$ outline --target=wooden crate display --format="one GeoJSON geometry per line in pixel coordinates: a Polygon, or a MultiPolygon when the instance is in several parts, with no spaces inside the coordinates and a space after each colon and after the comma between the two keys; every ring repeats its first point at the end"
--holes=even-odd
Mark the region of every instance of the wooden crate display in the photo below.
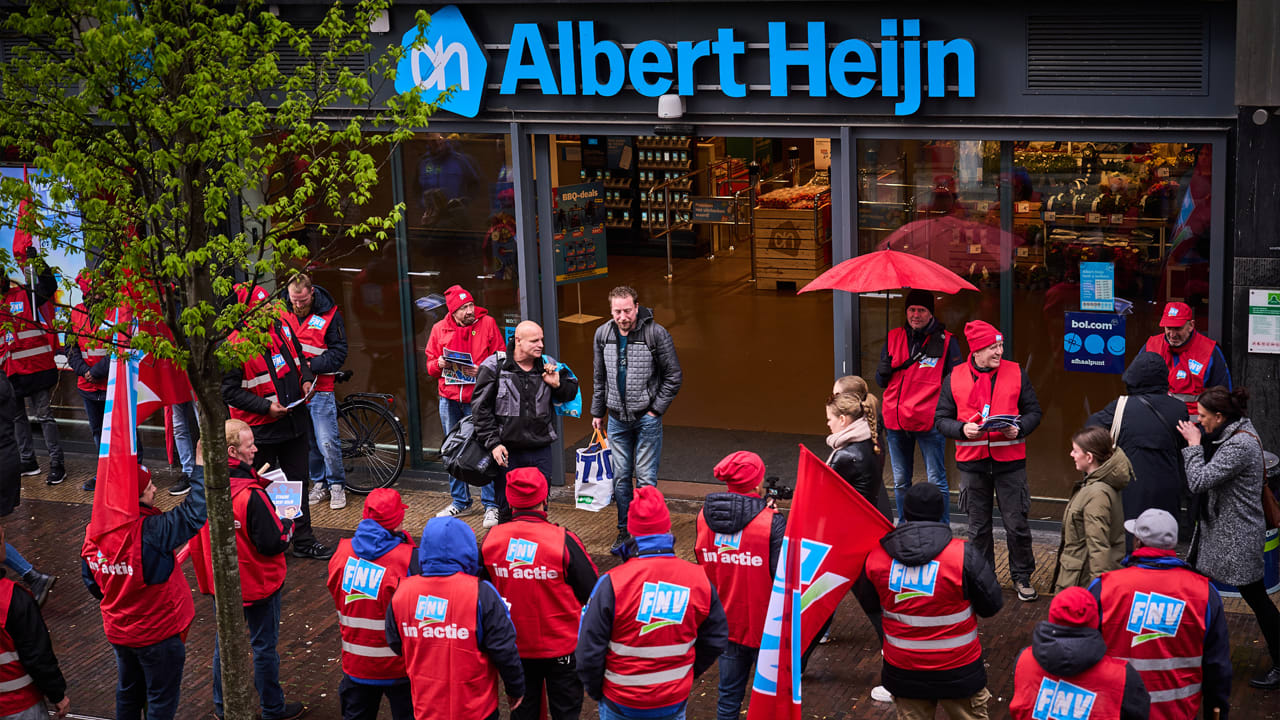
{"type": "Polygon", "coordinates": [[[831,266],[830,203],[815,209],[789,209],[755,208],[753,223],[753,241],[755,245],[755,261],[754,274],[757,279],[757,289],[775,290],[778,282],[793,282],[799,285],[812,280],[831,266]]]}

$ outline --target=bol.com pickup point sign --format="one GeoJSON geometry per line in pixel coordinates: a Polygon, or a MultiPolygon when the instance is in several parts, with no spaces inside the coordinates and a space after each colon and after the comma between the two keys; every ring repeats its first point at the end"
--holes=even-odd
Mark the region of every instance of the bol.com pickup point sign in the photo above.
{"type": "Polygon", "coordinates": [[[1067,312],[1065,322],[1064,351],[1064,368],[1069,371],[1121,374],[1124,370],[1126,345],[1124,317],[1113,314],[1078,312],[1067,312]]]}

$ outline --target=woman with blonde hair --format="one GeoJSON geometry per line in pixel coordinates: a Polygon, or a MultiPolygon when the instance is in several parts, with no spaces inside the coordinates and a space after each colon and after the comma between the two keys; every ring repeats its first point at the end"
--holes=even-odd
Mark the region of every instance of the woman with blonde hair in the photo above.
{"type": "Polygon", "coordinates": [[[1055,593],[1073,586],[1085,587],[1102,573],[1119,568],[1126,551],[1124,523],[1125,516],[1121,493],[1133,478],[1133,468],[1123,450],[1114,445],[1110,432],[1102,427],[1089,426],[1079,430],[1073,435],[1070,456],[1084,476],[1076,485],[1063,516],[1062,537],[1055,583],[1055,593]]]}
{"type": "Polygon", "coordinates": [[[880,467],[877,461],[879,450],[872,426],[874,419],[874,401],[859,397],[853,393],[844,392],[831,395],[826,405],[827,425],[830,433],[825,441],[832,450],[826,463],[871,504],[877,507],[882,483],[880,479],[880,467]]]}

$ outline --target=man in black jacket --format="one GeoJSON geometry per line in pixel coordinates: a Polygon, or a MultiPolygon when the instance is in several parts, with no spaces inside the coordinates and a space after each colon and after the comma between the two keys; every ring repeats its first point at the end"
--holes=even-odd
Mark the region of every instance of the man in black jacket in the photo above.
{"type": "MultiPolygon", "coordinates": [[[[7,689],[0,690],[0,702],[7,706],[25,703],[18,696],[40,695],[52,705],[56,718],[64,718],[69,711],[70,701],[66,694],[66,683],[55,656],[49,633],[38,606],[31,594],[4,577],[0,569],[0,595],[9,596],[3,603],[7,608],[0,629],[12,647],[4,647],[0,659],[9,658],[0,668],[6,672],[6,677],[13,677],[4,667],[9,663],[18,664],[35,687],[36,693],[16,681],[4,685],[19,685],[11,690],[7,689]]],[[[42,701],[38,700],[24,711],[20,710],[7,716],[20,718],[35,717],[44,718],[48,716],[42,701]]],[[[0,563],[5,559],[4,529],[0,527],[0,563]]]]}
{"type": "MultiPolygon", "coordinates": [[[[492,354],[479,367],[472,405],[475,435],[498,464],[508,470],[520,467],[536,467],[547,477],[553,476],[551,444],[558,438],[554,404],[572,401],[579,391],[578,381],[551,357],[543,355],[543,330],[536,322],[524,321],[518,325],[505,353],[492,354]]],[[[505,471],[494,478],[495,497],[498,501],[500,522],[510,520],[512,513],[505,494],[505,471]]]]}

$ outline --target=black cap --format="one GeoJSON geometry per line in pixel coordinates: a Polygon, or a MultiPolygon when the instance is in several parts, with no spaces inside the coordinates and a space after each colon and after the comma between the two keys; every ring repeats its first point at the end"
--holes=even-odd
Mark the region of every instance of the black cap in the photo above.
{"type": "Polygon", "coordinates": [[[918,289],[913,289],[906,295],[906,308],[914,305],[926,307],[932,315],[934,312],[934,296],[930,291],[918,289]]]}
{"type": "Polygon", "coordinates": [[[913,484],[905,493],[903,507],[903,518],[908,521],[941,521],[946,507],[946,498],[938,487],[931,482],[927,481],[913,484]]]}

